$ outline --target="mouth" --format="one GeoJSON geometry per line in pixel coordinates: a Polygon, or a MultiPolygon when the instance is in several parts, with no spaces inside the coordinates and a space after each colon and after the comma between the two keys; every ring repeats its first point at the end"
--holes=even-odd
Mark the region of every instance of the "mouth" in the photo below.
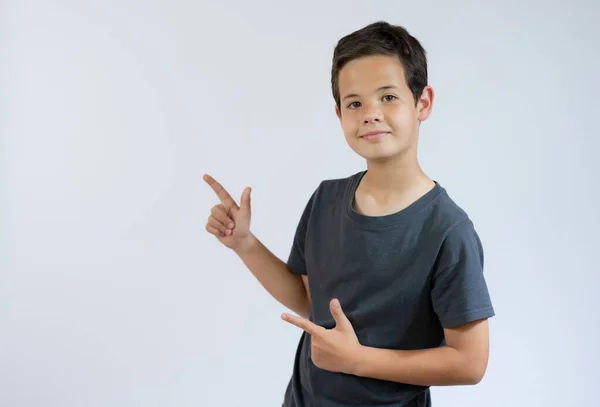
{"type": "Polygon", "coordinates": [[[367,141],[373,142],[374,141],[378,141],[384,138],[390,132],[382,131],[373,131],[375,132],[370,132],[365,134],[359,137],[367,141]]]}

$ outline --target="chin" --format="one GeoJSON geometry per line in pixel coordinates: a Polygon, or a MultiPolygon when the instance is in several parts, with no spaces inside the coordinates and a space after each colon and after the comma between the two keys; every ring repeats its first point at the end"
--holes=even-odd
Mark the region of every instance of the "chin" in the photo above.
{"type": "Polygon", "coordinates": [[[365,159],[369,161],[383,161],[391,159],[401,154],[401,152],[380,152],[382,151],[377,152],[373,151],[367,152],[358,150],[354,150],[358,155],[365,159]]]}

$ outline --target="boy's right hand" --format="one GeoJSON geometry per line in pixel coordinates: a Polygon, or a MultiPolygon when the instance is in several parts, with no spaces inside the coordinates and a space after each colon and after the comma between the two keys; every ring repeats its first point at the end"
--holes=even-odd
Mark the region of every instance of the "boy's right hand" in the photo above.
{"type": "Polygon", "coordinates": [[[227,191],[213,178],[206,174],[203,177],[204,181],[212,188],[217,195],[221,203],[212,207],[211,212],[206,226],[206,230],[217,237],[219,241],[229,248],[235,250],[239,249],[248,241],[251,236],[250,229],[251,211],[250,198],[251,188],[246,188],[242,194],[240,206],[238,206],[227,191]]]}

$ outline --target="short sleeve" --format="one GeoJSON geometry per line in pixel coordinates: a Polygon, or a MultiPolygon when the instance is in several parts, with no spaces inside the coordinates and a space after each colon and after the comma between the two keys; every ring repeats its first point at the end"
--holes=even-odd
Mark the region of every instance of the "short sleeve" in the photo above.
{"type": "Polygon", "coordinates": [[[317,190],[311,196],[306,205],[297,225],[291,248],[287,262],[287,266],[293,273],[297,274],[306,275],[307,271],[305,255],[305,245],[308,226],[317,190]]]}
{"type": "Polygon", "coordinates": [[[495,315],[485,278],[483,274],[484,260],[483,247],[471,221],[467,219],[453,228],[443,242],[436,264],[436,268],[433,275],[431,296],[433,308],[437,315],[443,328],[454,327],[472,321],[491,317],[495,315]]]}

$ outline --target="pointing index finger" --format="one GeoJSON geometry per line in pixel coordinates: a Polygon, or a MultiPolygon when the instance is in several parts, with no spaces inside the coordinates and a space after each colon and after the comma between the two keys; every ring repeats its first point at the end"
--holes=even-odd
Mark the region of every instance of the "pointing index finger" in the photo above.
{"type": "Polygon", "coordinates": [[[282,315],[282,319],[302,329],[308,333],[313,336],[322,333],[326,329],[315,324],[307,319],[293,315],[285,313],[282,315]]]}
{"type": "Polygon", "coordinates": [[[205,174],[203,177],[204,181],[211,187],[216,194],[220,200],[225,206],[227,210],[237,206],[235,202],[228,192],[224,189],[222,185],[209,175],[205,174]]]}

